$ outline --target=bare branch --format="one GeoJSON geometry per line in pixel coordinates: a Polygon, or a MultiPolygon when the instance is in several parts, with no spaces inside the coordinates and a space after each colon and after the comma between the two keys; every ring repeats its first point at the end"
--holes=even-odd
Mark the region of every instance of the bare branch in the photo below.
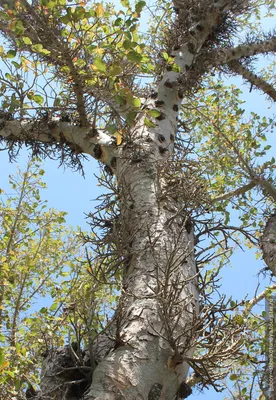
{"type": "Polygon", "coordinates": [[[238,61],[234,61],[229,62],[228,65],[233,72],[240,74],[243,78],[256,87],[266,94],[272,99],[276,102],[276,91],[274,87],[263,79],[252,72],[238,61]]]}
{"type": "Polygon", "coordinates": [[[248,191],[252,189],[257,186],[257,183],[255,182],[251,182],[241,187],[230,192],[224,194],[213,199],[211,200],[214,202],[218,201],[227,200],[240,195],[244,194],[248,191]]]}
{"type": "Polygon", "coordinates": [[[214,51],[212,57],[214,64],[212,65],[220,65],[228,63],[233,60],[238,60],[244,57],[250,57],[258,54],[262,54],[270,52],[276,52],[276,36],[273,36],[264,40],[252,43],[247,43],[236,47],[226,48],[222,48],[214,51]]]}
{"type": "Polygon", "coordinates": [[[43,144],[48,144],[49,146],[56,145],[61,148],[65,146],[69,148],[76,154],[88,154],[102,162],[110,168],[114,168],[114,161],[116,150],[116,142],[114,142],[114,138],[107,134],[103,130],[99,130],[89,127],[81,127],[68,122],[64,122],[61,120],[47,120],[42,119],[38,120],[33,119],[21,121],[13,120],[10,114],[1,112],[0,115],[0,137],[9,143],[18,142],[29,144],[36,142],[43,144]]]}

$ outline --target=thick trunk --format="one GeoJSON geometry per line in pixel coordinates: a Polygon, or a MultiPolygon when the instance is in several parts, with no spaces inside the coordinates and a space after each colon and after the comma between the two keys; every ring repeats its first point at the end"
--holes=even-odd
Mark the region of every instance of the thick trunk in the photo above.
{"type": "Polygon", "coordinates": [[[139,145],[126,148],[118,164],[117,171],[121,195],[122,206],[121,225],[126,255],[130,261],[125,274],[121,299],[116,318],[120,321],[117,336],[121,340],[99,365],[93,375],[93,382],[89,392],[86,396],[86,400],[99,399],[149,399],[151,390],[160,392],[161,399],[174,399],[182,381],[186,379],[188,368],[183,361],[187,353],[191,356],[190,341],[194,335],[193,326],[197,304],[195,279],[190,279],[196,275],[193,251],[193,237],[185,229],[186,214],[179,213],[180,208],[176,201],[165,197],[162,179],[158,173],[158,164],[152,153],[154,145],[149,144],[137,161],[134,153],[139,151],[139,145]]]}
{"type": "MultiPolygon", "coordinates": [[[[122,244],[120,251],[123,258],[129,260],[125,270],[121,296],[115,318],[115,340],[110,346],[110,340],[105,344],[107,353],[94,370],[90,389],[85,396],[86,400],[145,399],[176,399],[180,389],[182,398],[190,393],[185,384],[189,366],[185,362],[185,356],[190,357],[192,353],[191,344],[195,336],[194,328],[197,311],[197,301],[196,272],[194,256],[193,229],[187,222],[189,218],[176,195],[168,195],[174,191],[168,189],[172,182],[166,182],[164,171],[170,164],[166,152],[160,151],[160,142],[153,137],[160,137],[160,128],[146,128],[142,123],[140,129],[133,130],[133,140],[125,145],[120,156],[117,160],[116,172],[120,195],[120,216],[117,242],[122,244]]],[[[50,387],[62,385],[61,381],[51,382],[47,377],[51,374],[47,360],[44,369],[44,383],[42,393],[48,391],[50,387]]],[[[173,128],[163,133],[168,139],[173,128]]],[[[64,389],[59,390],[56,399],[60,399],[64,389]]],[[[66,399],[79,398],[66,395],[66,399]]]]}

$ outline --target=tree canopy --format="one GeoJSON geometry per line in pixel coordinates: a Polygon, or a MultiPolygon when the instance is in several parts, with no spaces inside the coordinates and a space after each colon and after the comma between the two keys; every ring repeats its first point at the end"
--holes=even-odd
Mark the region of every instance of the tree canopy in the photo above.
{"type": "Polygon", "coordinates": [[[262,399],[268,391],[269,360],[274,357],[268,351],[268,339],[272,334],[267,327],[268,314],[257,312],[255,306],[266,297],[271,306],[276,270],[275,167],[274,146],[275,117],[269,110],[276,99],[275,68],[276,32],[265,29],[275,10],[274,1],[244,0],[183,0],[147,2],[123,0],[118,4],[89,1],[45,0],[20,1],[8,0],[0,3],[0,29],[3,41],[0,51],[2,67],[0,74],[0,137],[2,146],[14,161],[22,145],[30,149],[34,157],[57,159],[64,166],[83,171],[82,160],[93,156],[103,168],[98,181],[105,189],[97,208],[87,216],[92,230],[75,235],[64,228],[64,214],[45,209],[39,195],[43,170],[38,161],[29,164],[27,170],[10,182],[17,195],[9,197],[1,207],[1,273],[0,318],[2,347],[0,359],[4,395],[44,399],[49,395],[58,399],[132,399],[151,400],[189,397],[193,385],[201,389],[212,386],[219,392],[232,382],[228,398],[262,399]],[[253,297],[239,300],[228,298],[220,291],[219,275],[237,248],[255,249],[256,257],[266,262],[265,272],[271,281],[253,297]],[[267,100],[267,116],[251,111],[242,99],[242,89],[226,79],[240,75],[251,91],[256,91],[267,100]],[[33,302],[37,295],[51,297],[51,305],[33,310],[33,302]],[[39,392],[39,365],[35,359],[44,356],[39,392]]]}

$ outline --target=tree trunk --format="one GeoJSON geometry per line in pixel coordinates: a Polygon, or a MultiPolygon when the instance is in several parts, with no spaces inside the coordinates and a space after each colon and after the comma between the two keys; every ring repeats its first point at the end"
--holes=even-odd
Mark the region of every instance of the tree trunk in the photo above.
{"type": "Polygon", "coordinates": [[[276,214],[272,214],[269,218],[268,220],[261,239],[261,247],[263,252],[263,256],[264,260],[267,265],[268,268],[271,272],[273,276],[276,276],[276,214]]]}
{"type": "MultiPolygon", "coordinates": [[[[166,152],[160,149],[158,140],[154,140],[154,136],[160,135],[160,129],[148,128],[138,122],[131,133],[133,140],[128,140],[117,160],[116,173],[119,188],[120,206],[120,217],[115,226],[117,238],[116,242],[121,244],[121,248],[117,248],[124,260],[129,260],[125,268],[120,301],[115,316],[115,339],[110,349],[110,341],[107,342],[106,355],[94,370],[91,387],[85,396],[86,400],[99,399],[103,400],[130,399],[170,399],[177,398],[177,392],[183,398],[190,393],[190,388],[185,385],[188,369],[185,357],[192,355],[191,343],[195,336],[195,328],[197,313],[197,297],[196,272],[194,256],[194,239],[192,225],[182,203],[171,189],[175,183],[166,181],[164,170],[171,168],[166,152]]],[[[49,392],[50,382],[47,377],[50,365],[44,369],[44,379],[48,382],[41,385],[49,392]]],[[[58,393],[57,400],[62,395],[62,391],[58,393]]],[[[164,137],[170,133],[166,131],[164,137]]]]}

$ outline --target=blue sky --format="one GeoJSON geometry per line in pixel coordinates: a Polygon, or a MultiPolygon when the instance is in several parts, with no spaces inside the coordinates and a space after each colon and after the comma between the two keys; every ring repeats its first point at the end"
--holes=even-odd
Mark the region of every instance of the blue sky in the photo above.
{"type": "MultiPolygon", "coordinates": [[[[97,180],[94,174],[99,174],[98,162],[92,159],[84,162],[85,178],[82,177],[80,173],[60,167],[58,162],[49,160],[44,162],[43,167],[46,172],[44,178],[47,184],[47,189],[42,192],[42,198],[47,199],[50,208],[51,206],[68,213],[67,220],[68,225],[79,226],[83,229],[88,229],[85,218],[85,214],[93,210],[95,204],[95,200],[102,192],[102,188],[97,185],[97,180]]],[[[264,279],[262,275],[258,275],[259,271],[265,266],[262,260],[256,261],[253,251],[246,251],[238,250],[232,258],[232,266],[226,266],[222,273],[221,288],[221,292],[236,299],[240,299],[247,294],[251,297],[254,295],[256,287],[260,283],[260,291],[268,281],[264,279]]],[[[253,91],[249,94],[249,86],[242,83],[242,79],[236,78],[230,81],[245,90],[243,96],[246,101],[246,109],[260,113],[261,115],[266,114],[273,115],[275,108],[267,112],[267,102],[264,95],[262,97],[258,91],[253,91]]],[[[0,152],[0,166],[1,170],[0,181],[0,188],[8,192],[8,175],[15,172],[18,164],[22,169],[27,162],[28,154],[25,150],[22,150],[16,163],[9,163],[7,151],[0,152]]],[[[195,393],[190,398],[209,400],[223,399],[224,395],[211,389],[202,393],[195,393]]],[[[276,149],[276,134],[270,141],[272,148],[276,149]]],[[[268,23],[267,29],[271,26],[268,23]]]]}

